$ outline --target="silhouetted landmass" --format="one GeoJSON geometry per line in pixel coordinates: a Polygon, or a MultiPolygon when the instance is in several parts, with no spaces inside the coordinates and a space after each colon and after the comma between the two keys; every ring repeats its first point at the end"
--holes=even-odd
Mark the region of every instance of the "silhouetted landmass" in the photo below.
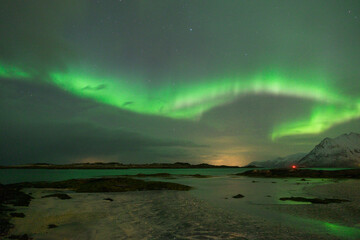
{"type": "Polygon", "coordinates": [[[20,213],[14,212],[16,213],[10,213],[10,216],[13,217],[24,218],[25,216],[25,214],[24,213],[20,213]]]}
{"type": "Polygon", "coordinates": [[[254,169],[256,170],[251,170],[241,173],[235,175],[254,177],[259,177],[280,178],[288,177],[307,178],[360,178],[360,169],[355,169],[333,170],[321,170],[301,169],[254,169]]]}
{"type": "Polygon", "coordinates": [[[177,177],[185,177],[202,178],[208,178],[213,177],[209,175],[195,174],[179,174],[161,173],[148,174],[138,173],[140,174],[132,175],[124,175],[122,176],[131,177],[157,177],[162,178],[173,179],[177,177]]]}
{"type": "Polygon", "coordinates": [[[314,204],[323,204],[336,203],[349,202],[349,200],[343,199],[331,199],[327,198],[323,199],[317,198],[313,198],[295,197],[284,197],[282,198],[279,199],[283,201],[291,200],[289,201],[304,202],[308,202],[314,204]]]}
{"type": "Polygon", "coordinates": [[[48,227],[50,229],[58,227],[57,225],[53,224],[49,224],[48,227]]]}
{"type": "Polygon", "coordinates": [[[192,188],[190,186],[182,185],[182,184],[166,182],[150,181],[146,181],[138,179],[129,178],[123,177],[117,177],[115,178],[100,178],[78,179],[74,179],[62,181],[54,182],[30,182],[11,184],[9,185],[18,188],[51,188],[66,189],[70,189],[76,192],[86,192],[90,193],[99,192],[121,192],[132,191],[155,190],[189,190],[192,188]]]}
{"type": "Polygon", "coordinates": [[[168,173],[160,173],[148,174],[138,173],[140,174],[132,175],[125,175],[128,177],[157,177],[168,178],[173,176],[172,174],[168,173]]]}
{"type": "Polygon", "coordinates": [[[44,198],[55,197],[62,200],[70,199],[72,198],[68,195],[63,193],[59,193],[55,194],[52,194],[44,196],[41,197],[44,198]]]}
{"type": "Polygon", "coordinates": [[[124,164],[116,162],[105,163],[101,162],[96,162],[94,163],[83,163],[63,164],[59,164],[39,163],[23,165],[4,166],[0,166],[0,169],[7,169],[11,168],[20,169],[132,169],[136,168],[155,169],[155,168],[160,169],[172,169],[193,168],[238,168],[238,166],[214,165],[204,163],[200,164],[195,164],[195,165],[187,163],[182,162],[170,163],[162,163],[140,164],[124,164]]]}
{"type": "Polygon", "coordinates": [[[30,237],[26,234],[22,234],[24,235],[12,235],[7,238],[11,239],[24,240],[32,240],[34,239],[30,237]]]}
{"type": "Polygon", "coordinates": [[[243,198],[245,196],[241,194],[238,194],[232,197],[233,198],[238,199],[239,198],[243,198]]]}
{"type": "Polygon", "coordinates": [[[263,168],[263,167],[250,164],[251,165],[248,165],[240,167],[241,168],[263,168]]]}

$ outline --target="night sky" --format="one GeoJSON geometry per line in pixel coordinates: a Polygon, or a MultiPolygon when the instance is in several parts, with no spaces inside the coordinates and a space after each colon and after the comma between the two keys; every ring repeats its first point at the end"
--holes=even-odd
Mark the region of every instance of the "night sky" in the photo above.
{"type": "Polygon", "coordinates": [[[310,151],[323,137],[333,137],[348,132],[360,132],[360,1],[330,0],[256,1],[206,0],[174,1],[165,0],[151,1],[120,0],[114,1],[74,1],[70,0],[52,1],[35,1],[1,0],[0,6],[0,165],[43,162],[56,163],[110,161],[126,163],[181,162],[238,165],[244,165],[252,161],[265,160],[294,153],[310,151]]]}

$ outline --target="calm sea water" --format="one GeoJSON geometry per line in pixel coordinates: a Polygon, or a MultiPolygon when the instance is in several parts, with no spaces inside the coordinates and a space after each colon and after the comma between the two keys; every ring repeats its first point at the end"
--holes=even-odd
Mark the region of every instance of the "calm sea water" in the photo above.
{"type": "Polygon", "coordinates": [[[21,182],[44,181],[58,181],[79,178],[87,178],[107,176],[130,175],[135,175],[140,173],[147,174],[161,173],[180,174],[190,175],[194,174],[198,174],[216,176],[226,176],[226,175],[238,173],[246,171],[251,169],[233,168],[216,168],[212,169],[0,169],[0,183],[5,184],[21,182]]]}
{"type": "MultiPolygon", "coordinates": [[[[212,168],[206,169],[200,168],[202,169],[0,169],[0,183],[5,184],[21,182],[46,181],[57,181],[80,178],[89,178],[107,176],[130,175],[135,175],[140,173],[147,174],[161,173],[180,174],[189,175],[198,174],[216,176],[227,176],[233,174],[240,173],[246,171],[254,169],[252,168],[212,168]]],[[[322,170],[339,170],[332,168],[328,169],[323,167],[322,170]]]]}

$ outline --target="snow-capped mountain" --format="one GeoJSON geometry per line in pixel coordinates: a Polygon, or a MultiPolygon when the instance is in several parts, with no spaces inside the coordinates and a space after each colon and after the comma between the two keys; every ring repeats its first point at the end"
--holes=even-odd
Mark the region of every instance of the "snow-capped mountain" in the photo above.
{"type": "Polygon", "coordinates": [[[360,167],[360,134],[354,133],[350,133],[348,134],[344,134],[332,139],[333,138],[326,138],[323,140],[311,151],[298,162],[298,166],[311,167],[360,167]]]}
{"type": "Polygon", "coordinates": [[[248,165],[253,165],[258,167],[273,168],[287,168],[295,164],[307,154],[308,153],[297,153],[295,154],[290,155],[283,157],[279,157],[275,159],[270,160],[261,162],[259,161],[252,162],[248,165]]]}
{"type": "Polygon", "coordinates": [[[261,167],[272,168],[288,168],[294,165],[302,167],[360,167],[360,134],[356,133],[350,133],[341,135],[335,138],[325,138],[308,153],[299,153],[291,155],[285,157],[281,157],[271,160],[261,162],[259,161],[255,162],[251,162],[249,165],[261,167]]]}

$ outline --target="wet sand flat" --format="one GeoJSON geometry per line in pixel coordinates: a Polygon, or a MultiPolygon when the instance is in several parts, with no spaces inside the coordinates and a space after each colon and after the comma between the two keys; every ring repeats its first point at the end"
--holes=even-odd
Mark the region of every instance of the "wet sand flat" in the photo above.
{"type": "MultiPolygon", "coordinates": [[[[321,198],[347,199],[350,202],[346,202],[337,204],[305,204],[289,205],[285,204],[268,206],[267,208],[280,212],[287,213],[296,216],[322,221],[328,223],[329,229],[332,224],[338,224],[345,227],[350,227],[358,230],[356,234],[360,234],[360,180],[343,180],[343,181],[309,187],[305,186],[303,191],[309,196],[321,198]]],[[[358,239],[360,239],[360,235],[358,235],[358,239]]]]}
{"type": "Polygon", "coordinates": [[[29,207],[18,208],[18,212],[25,212],[26,218],[13,218],[12,222],[16,225],[11,234],[17,235],[27,234],[37,239],[148,239],[270,239],[340,239],[335,236],[314,234],[309,233],[290,227],[285,224],[276,224],[272,222],[255,216],[234,214],[221,208],[214,207],[204,201],[198,199],[187,192],[169,191],[147,191],[116,193],[79,193],[65,192],[73,198],[65,200],[54,198],[41,198],[42,196],[63,191],[47,189],[26,189],[27,192],[31,192],[34,198],[31,202],[29,207]],[[56,228],[48,228],[48,224],[56,224],[56,228]],[[113,201],[103,200],[110,197],[113,201]]]}

